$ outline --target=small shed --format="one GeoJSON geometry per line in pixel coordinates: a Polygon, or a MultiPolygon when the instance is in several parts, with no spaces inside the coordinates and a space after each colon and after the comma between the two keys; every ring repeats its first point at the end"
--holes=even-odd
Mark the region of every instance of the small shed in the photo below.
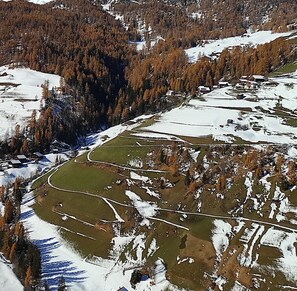
{"type": "Polygon", "coordinates": [[[261,75],[253,75],[252,78],[253,81],[258,82],[264,82],[266,80],[265,76],[261,75]]]}
{"type": "Polygon", "coordinates": [[[27,161],[27,157],[24,155],[17,155],[17,159],[22,163],[28,162],[27,161]]]}
{"type": "Polygon", "coordinates": [[[230,84],[227,82],[220,81],[218,85],[220,89],[221,88],[228,87],[230,84]]]}
{"type": "Polygon", "coordinates": [[[198,87],[200,93],[205,94],[210,92],[211,91],[209,87],[201,86],[198,87]]]}
{"type": "Polygon", "coordinates": [[[17,168],[22,167],[22,162],[20,160],[16,159],[13,159],[9,161],[9,163],[12,167],[17,168]]]}

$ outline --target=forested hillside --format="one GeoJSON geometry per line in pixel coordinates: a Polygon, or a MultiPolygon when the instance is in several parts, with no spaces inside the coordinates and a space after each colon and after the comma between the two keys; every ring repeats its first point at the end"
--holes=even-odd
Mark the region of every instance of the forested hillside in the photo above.
{"type": "Polygon", "coordinates": [[[201,40],[233,36],[245,33],[248,28],[278,31],[286,31],[289,24],[295,24],[297,13],[297,4],[294,0],[282,1],[277,0],[273,1],[265,0],[260,2],[252,0],[241,1],[233,0],[226,1],[220,0],[180,1],[157,1],[149,0],[147,1],[115,1],[107,1],[112,3],[110,10],[114,13],[118,13],[124,16],[124,22],[129,25],[129,29],[139,29],[139,21],[151,30],[152,36],[160,35],[174,47],[185,46],[189,47],[192,46],[201,40]]]}
{"type": "Polygon", "coordinates": [[[55,113],[57,93],[45,88],[44,98],[47,102],[39,121],[33,116],[26,132],[17,137],[19,146],[11,146],[10,141],[3,144],[1,151],[19,153],[25,138],[30,149],[42,150],[48,148],[52,138],[63,139],[69,143],[75,143],[78,136],[83,135],[90,131],[116,124],[143,113],[160,111],[170,105],[164,95],[170,89],[178,92],[195,93],[199,85],[213,86],[222,78],[229,80],[254,73],[266,74],[294,59],[296,55],[294,40],[286,41],[278,40],[257,48],[247,47],[239,47],[232,50],[227,49],[217,58],[201,58],[196,64],[190,64],[183,48],[198,44],[201,39],[243,34],[252,25],[278,31],[288,29],[287,24],[292,23],[295,16],[296,5],[294,1],[277,1],[278,5],[271,6],[268,2],[258,7],[254,1],[246,1],[239,5],[234,1],[217,1],[211,5],[208,1],[201,1],[199,5],[193,1],[173,4],[160,1],[145,1],[141,4],[129,2],[120,2],[112,6],[114,13],[124,11],[123,21],[116,20],[110,13],[103,10],[100,2],[77,0],[73,1],[63,0],[51,2],[45,5],[37,5],[21,0],[8,2],[0,2],[1,29],[0,58],[0,65],[26,66],[32,69],[61,75],[64,79],[61,84],[64,103],[72,106],[61,106],[60,115],[55,113]],[[131,41],[142,37],[143,32],[138,30],[140,21],[151,27],[151,34],[161,34],[164,39],[147,51],[137,52],[131,41]],[[281,19],[285,23],[278,23],[279,19],[273,17],[274,13],[279,16],[278,9],[287,15],[281,19]],[[201,17],[189,17],[193,10],[202,12],[201,17]],[[272,16],[263,23],[264,11],[272,16]],[[40,149],[35,147],[42,141],[40,149]]]}

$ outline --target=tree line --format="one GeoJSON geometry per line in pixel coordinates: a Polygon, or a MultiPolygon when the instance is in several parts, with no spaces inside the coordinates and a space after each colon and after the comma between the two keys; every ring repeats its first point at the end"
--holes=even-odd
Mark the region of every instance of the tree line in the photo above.
{"type": "Polygon", "coordinates": [[[36,290],[37,286],[47,286],[47,284],[41,281],[41,259],[39,249],[28,238],[23,224],[19,221],[20,217],[20,209],[23,193],[24,182],[17,178],[13,184],[14,185],[0,186],[0,199],[4,206],[4,211],[3,216],[0,214],[0,249],[4,257],[11,262],[13,266],[13,270],[24,286],[24,290],[36,290]]]}

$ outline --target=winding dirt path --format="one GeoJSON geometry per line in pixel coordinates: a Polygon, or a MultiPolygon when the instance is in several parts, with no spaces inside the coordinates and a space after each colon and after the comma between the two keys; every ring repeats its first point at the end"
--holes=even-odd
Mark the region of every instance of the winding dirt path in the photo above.
{"type": "MultiPolygon", "coordinates": [[[[192,215],[211,218],[216,219],[228,219],[251,222],[256,223],[263,225],[275,227],[280,229],[293,232],[297,232],[297,229],[290,227],[288,227],[274,223],[260,220],[243,217],[216,215],[204,213],[183,211],[159,207],[155,210],[162,211],[171,212],[181,214],[192,215]]],[[[107,201],[124,207],[132,208],[137,210],[137,207],[128,204],[122,203],[112,199],[103,196],[99,194],[95,194],[87,192],[76,190],[67,189],[58,187],[52,184],[51,179],[53,175],[57,172],[59,168],[57,168],[48,178],[48,182],[49,186],[56,190],[64,192],[75,193],[101,199],[107,202],[107,201]]],[[[147,217],[148,219],[161,221],[168,224],[184,229],[189,230],[187,227],[177,224],[161,219],[153,217],[147,217]]]]}

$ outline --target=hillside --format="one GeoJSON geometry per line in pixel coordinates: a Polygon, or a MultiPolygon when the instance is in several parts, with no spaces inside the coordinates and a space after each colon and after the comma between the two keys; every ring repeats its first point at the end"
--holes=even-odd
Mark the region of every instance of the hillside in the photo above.
{"type": "Polygon", "coordinates": [[[235,0],[225,1],[221,0],[181,1],[159,1],[148,0],[144,1],[103,1],[103,8],[108,11],[118,19],[122,21],[131,32],[139,32],[142,39],[147,42],[154,41],[160,37],[170,43],[171,46],[191,47],[197,44],[202,40],[223,38],[245,34],[251,27],[254,30],[271,30],[275,32],[288,31],[288,26],[292,28],[296,27],[297,6],[295,1],[281,1],[277,0],[273,1],[268,0],[262,1],[260,5],[258,1],[251,0],[247,0],[239,2],[235,0]]]}
{"type": "Polygon", "coordinates": [[[0,248],[1,288],[56,290],[161,290],[293,290],[297,282],[296,248],[297,234],[296,118],[297,106],[297,39],[296,35],[297,3],[292,0],[255,1],[215,0],[185,1],[161,0],[122,1],[90,0],[16,0],[0,2],[0,248]],[[16,282],[14,271],[21,283],[16,282]]]}
{"type": "Polygon", "coordinates": [[[59,87],[60,81],[60,76],[47,74],[23,68],[9,68],[8,66],[4,66],[0,68],[0,101],[1,105],[0,114],[0,140],[10,136],[14,135],[17,125],[20,126],[19,132],[26,126],[34,110],[36,111],[36,118],[39,118],[39,109],[44,106],[44,100],[42,100],[42,87],[46,82],[49,88],[59,87]]]}
{"type": "MultiPolygon", "coordinates": [[[[228,34],[228,13],[219,21],[220,31],[227,33],[218,36],[212,35],[214,27],[208,25],[208,21],[213,21],[214,15],[210,14],[200,19],[189,17],[185,6],[162,2],[110,2],[106,3],[76,0],[75,1],[61,0],[39,5],[25,1],[0,2],[0,13],[2,24],[0,50],[1,48],[0,65],[12,64],[17,67],[25,67],[46,73],[54,73],[62,77],[63,82],[59,84],[61,97],[50,91],[45,96],[45,106],[42,110],[40,120],[32,132],[39,132],[38,136],[45,137],[46,142],[37,149],[41,151],[48,151],[50,139],[59,139],[75,145],[78,138],[96,130],[117,124],[145,113],[157,112],[178,104],[169,102],[164,96],[170,89],[182,93],[195,93],[199,85],[214,86],[222,79],[228,80],[237,79],[244,74],[267,74],[293,60],[296,55],[295,44],[297,40],[290,36],[294,27],[286,23],[285,28],[274,29],[260,26],[255,22],[248,23],[245,28],[235,28],[234,32],[228,34]],[[51,99],[65,99],[65,95],[69,100],[69,106],[65,106],[63,116],[72,118],[66,119],[54,116],[55,106],[51,99]],[[247,35],[219,42],[208,39],[245,34],[247,35]],[[251,33],[257,29],[269,29],[275,31],[291,31],[284,34],[272,34],[271,31],[251,33]],[[229,47],[238,44],[238,38],[242,40],[240,48],[233,49],[229,47]],[[279,37],[287,36],[285,42],[279,37]],[[146,17],[155,17],[155,19],[146,19],[146,17]],[[46,127],[52,129],[46,133],[46,127]],[[139,46],[145,49],[138,50],[139,46]]],[[[21,152],[21,147],[12,148],[6,140],[3,154],[21,152]]],[[[31,136],[21,139],[19,144],[28,143],[30,151],[36,150],[36,145],[29,142],[35,138],[31,136]]],[[[202,0],[196,9],[208,9],[202,0]]],[[[293,18],[295,4],[287,3],[292,9],[289,15],[293,18]]],[[[219,0],[217,5],[213,5],[213,10],[223,6],[219,0]]],[[[282,11],[287,11],[286,4],[280,3],[282,11]]],[[[248,13],[263,13],[251,8],[248,13]]],[[[235,5],[233,0],[229,2],[230,9],[235,5]]],[[[193,3],[185,2],[189,10],[193,3]]]]}
{"type": "MultiPolygon", "coordinates": [[[[256,89],[226,87],[187,101],[180,107],[159,115],[143,117],[115,127],[101,133],[92,149],[53,171],[34,184],[37,203],[32,206],[37,215],[58,227],[60,236],[73,246],[85,260],[94,264],[94,269],[104,273],[106,286],[93,279],[83,279],[82,272],[78,284],[96,284],[104,289],[125,287],[132,290],[130,279],[135,268],[149,276],[149,280],[136,285],[136,289],[158,290],[162,288],[197,290],[238,290],[288,288],[296,285],[296,216],[297,212],[296,197],[296,137],[295,112],[297,101],[294,89],[297,81],[296,73],[286,77],[276,77],[261,85],[256,89]],[[166,281],[159,281],[157,269],[161,259],[166,269],[166,281]],[[117,286],[112,280],[117,277],[117,286]]],[[[23,220],[35,238],[38,233],[34,217],[23,220]]],[[[76,286],[76,281],[65,267],[61,272],[70,286],[76,286]]],[[[76,260],[71,262],[81,273],[84,267],[76,260]]],[[[63,261],[66,257],[58,256],[63,261]]],[[[43,276],[47,279],[47,271],[43,276]]]]}

